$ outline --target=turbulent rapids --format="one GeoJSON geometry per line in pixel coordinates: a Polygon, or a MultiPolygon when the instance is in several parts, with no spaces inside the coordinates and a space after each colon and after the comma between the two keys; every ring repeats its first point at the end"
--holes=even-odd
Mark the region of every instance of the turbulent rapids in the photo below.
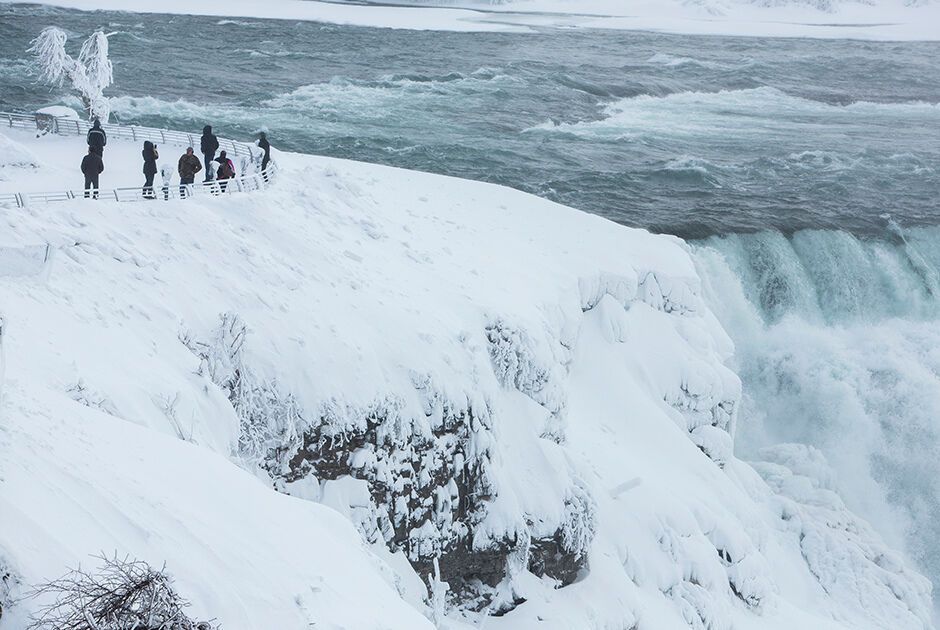
{"type": "Polygon", "coordinates": [[[897,230],[888,239],[860,238],[838,231],[801,231],[789,236],[771,232],[710,238],[695,245],[695,257],[704,281],[707,301],[736,343],[735,367],[744,382],[745,398],[738,432],[738,447],[744,457],[761,458],[761,448],[780,442],[798,442],[819,446],[836,470],[840,493],[850,505],[876,524],[881,532],[911,553],[934,576],[940,575],[940,554],[933,542],[940,537],[940,466],[935,455],[940,445],[940,355],[936,354],[940,343],[940,227],[897,230]]]}
{"type": "Polygon", "coordinates": [[[691,238],[743,231],[829,229],[872,235],[886,233],[885,213],[904,227],[933,224],[940,181],[940,51],[934,43],[873,44],[840,41],[748,39],[594,31],[552,31],[529,34],[410,32],[263,20],[235,21],[193,16],[160,18],[111,13],[88,14],[24,5],[0,5],[0,108],[23,111],[68,98],[26,81],[25,49],[38,30],[52,21],[80,33],[106,21],[116,70],[111,109],[118,121],[174,129],[201,128],[206,121],[218,121],[229,137],[247,137],[260,126],[267,127],[279,148],[360,160],[504,184],[630,225],[691,238]],[[220,81],[206,81],[224,57],[228,72],[220,81]],[[190,55],[194,42],[207,40],[203,56],[190,55]],[[157,43],[164,46],[158,64],[150,61],[157,43]],[[146,71],[146,86],[136,79],[146,71]]]}

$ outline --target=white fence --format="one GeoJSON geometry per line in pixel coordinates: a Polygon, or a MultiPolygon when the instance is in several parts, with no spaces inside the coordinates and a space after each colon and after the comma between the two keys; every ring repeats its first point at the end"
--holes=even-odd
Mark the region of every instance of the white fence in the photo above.
{"type": "MultiPolygon", "coordinates": [[[[195,196],[230,194],[264,189],[273,181],[277,174],[277,167],[272,161],[264,171],[260,171],[261,150],[251,144],[218,137],[220,151],[224,150],[231,156],[241,156],[256,172],[225,180],[217,180],[188,185],[155,183],[152,190],[141,187],[109,189],[90,191],[78,189],[25,193],[0,193],[0,204],[14,204],[18,207],[25,207],[31,204],[64,201],[91,197],[126,202],[158,199],[185,198],[195,196]]],[[[77,119],[56,117],[40,114],[25,114],[0,112],[0,126],[40,131],[65,135],[85,135],[92,126],[89,122],[77,119]]],[[[102,125],[109,137],[174,144],[182,146],[196,146],[201,135],[155,128],[109,124],[102,125]]]]}

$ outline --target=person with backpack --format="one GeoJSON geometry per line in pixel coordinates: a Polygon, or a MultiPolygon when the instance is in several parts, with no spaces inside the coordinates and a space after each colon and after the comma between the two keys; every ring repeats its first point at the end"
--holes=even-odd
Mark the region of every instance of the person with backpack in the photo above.
{"type": "Polygon", "coordinates": [[[103,161],[100,155],[96,153],[93,147],[89,146],[88,153],[83,159],[81,165],[81,170],[84,175],[85,183],[84,187],[85,191],[84,195],[86,199],[92,197],[98,199],[99,179],[99,175],[103,172],[104,168],[103,161]]]}
{"type": "Polygon", "coordinates": [[[204,160],[206,173],[206,177],[204,181],[210,181],[210,173],[209,164],[212,162],[219,147],[219,143],[217,138],[212,132],[212,126],[206,125],[203,130],[203,134],[200,141],[201,151],[204,156],[204,160]]]}
{"type": "Polygon", "coordinates": [[[107,142],[107,137],[106,133],[101,127],[99,118],[95,118],[92,127],[88,132],[87,137],[87,144],[99,157],[103,157],[103,149],[107,142]]]}
{"type": "Polygon", "coordinates": [[[143,197],[146,199],[157,199],[153,188],[154,178],[158,171],[156,162],[159,157],[156,145],[149,141],[145,141],[142,153],[144,162],[143,171],[146,179],[143,189],[143,197]]]}
{"type": "Polygon", "coordinates": [[[196,174],[202,169],[202,165],[194,153],[193,147],[188,147],[184,155],[181,156],[178,162],[178,171],[180,178],[180,197],[185,198],[187,194],[187,185],[192,185],[196,174]]]}
{"type": "Polygon", "coordinates": [[[220,189],[223,194],[226,190],[228,179],[234,178],[235,174],[234,163],[228,158],[224,150],[220,152],[219,157],[215,160],[219,165],[216,172],[216,178],[219,182],[220,189]]]}

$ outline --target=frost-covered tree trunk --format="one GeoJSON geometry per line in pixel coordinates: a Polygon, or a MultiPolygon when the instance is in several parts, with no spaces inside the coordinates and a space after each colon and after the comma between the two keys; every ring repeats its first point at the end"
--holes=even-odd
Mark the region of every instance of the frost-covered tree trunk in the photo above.
{"type": "Polygon", "coordinates": [[[2,406],[3,400],[3,390],[5,374],[5,356],[3,343],[4,331],[4,321],[2,315],[0,315],[0,406],[2,406]]]}
{"type": "Polygon", "coordinates": [[[71,88],[79,93],[89,119],[98,118],[106,122],[110,113],[110,104],[103,92],[113,81],[113,66],[108,57],[109,53],[107,35],[100,30],[95,32],[83,43],[77,60],[71,57],[65,49],[67,34],[57,27],[46,27],[32,43],[29,51],[35,55],[40,80],[55,86],[62,86],[68,83],[71,88]]]}
{"type": "Polygon", "coordinates": [[[446,620],[446,596],[448,588],[448,584],[442,581],[440,571],[439,558],[435,557],[433,560],[433,573],[430,580],[429,597],[428,601],[429,605],[430,619],[434,623],[436,628],[443,628],[446,620]]]}

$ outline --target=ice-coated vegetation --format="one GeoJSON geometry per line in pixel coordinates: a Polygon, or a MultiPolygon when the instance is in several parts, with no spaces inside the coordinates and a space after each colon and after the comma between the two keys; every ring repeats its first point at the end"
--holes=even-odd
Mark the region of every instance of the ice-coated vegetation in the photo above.
{"type": "Polygon", "coordinates": [[[79,93],[89,119],[97,118],[104,122],[108,120],[110,113],[110,103],[102,92],[113,83],[113,67],[109,58],[107,34],[100,30],[93,33],[82,45],[77,58],[73,58],[66,50],[68,34],[58,27],[51,26],[44,29],[33,41],[29,51],[35,55],[35,67],[40,80],[54,86],[66,85],[79,93]]]}

